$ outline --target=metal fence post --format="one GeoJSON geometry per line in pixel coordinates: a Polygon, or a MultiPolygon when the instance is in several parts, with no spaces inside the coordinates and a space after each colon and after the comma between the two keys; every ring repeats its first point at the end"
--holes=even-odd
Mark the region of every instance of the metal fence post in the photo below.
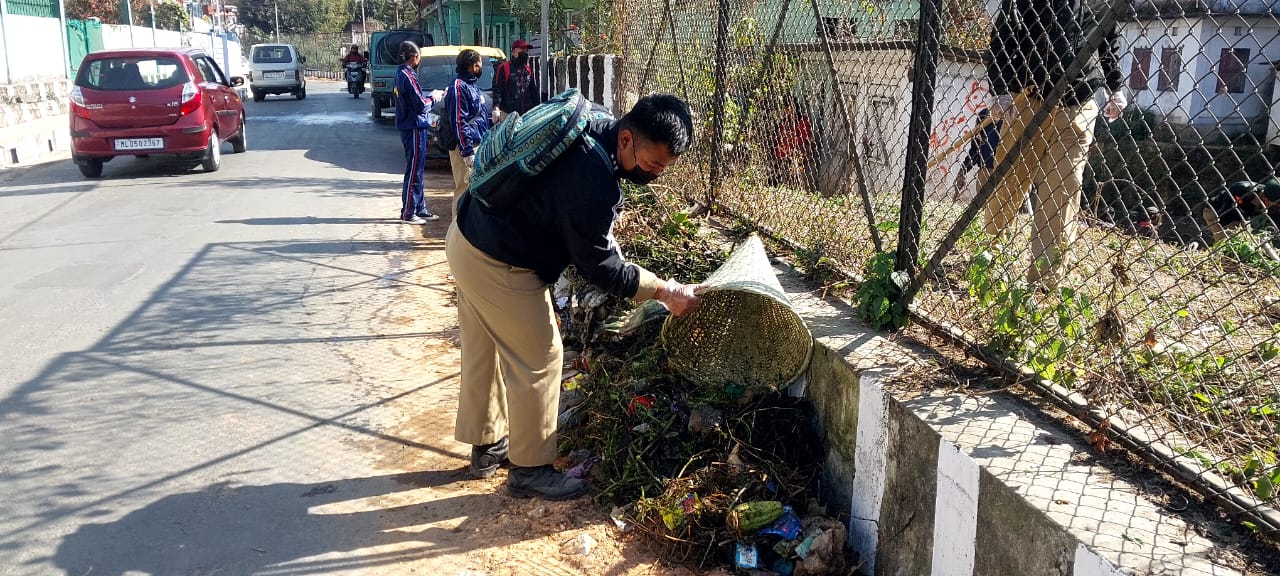
{"type": "Polygon", "coordinates": [[[916,273],[922,223],[924,190],[929,149],[929,137],[933,127],[934,96],[941,38],[941,0],[921,0],[917,43],[913,67],[911,121],[909,125],[902,197],[900,206],[898,242],[894,270],[906,272],[909,278],[916,273]]]}
{"type": "Polygon", "coordinates": [[[729,0],[719,0],[717,10],[714,82],[714,94],[712,103],[713,125],[713,135],[711,140],[710,163],[710,183],[706,206],[711,207],[719,196],[722,181],[723,157],[723,142],[725,130],[726,66],[728,57],[727,52],[728,16],[729,0]]]}
{"type": "Polygon", "coordinates": [[[883,250],[881,238],[880,238],[860,153],[855,142],[857,133],[846,103],[834,57],[830,39],[824,22],[824,18],[817,0],[812,0],[811,5],[815,20],[818,24],[818,34],[830,73],[833,89],[841,119],[847,138],[844,142],[848,156],[852,161],[857,188],[868,224],[869,233],[874,249],[878,252],[883,250]]]}

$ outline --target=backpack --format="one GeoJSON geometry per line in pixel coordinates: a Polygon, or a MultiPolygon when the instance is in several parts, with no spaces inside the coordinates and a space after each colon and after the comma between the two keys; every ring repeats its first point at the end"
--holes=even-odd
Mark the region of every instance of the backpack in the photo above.
{"type": "Polygon", "coordinates": [[[537,176],[580,139],[584,140],[592,150],[607,162],[611,161],[601,145],[585,132],[592,120],[613,118],[605,109],[595,106],[576,89],[570,89],[533,108],[523,115],[514,112],[505,120],[492,129],[477,148],[468,193],[487,208],[503,208],[512,204],[537,176]]]}

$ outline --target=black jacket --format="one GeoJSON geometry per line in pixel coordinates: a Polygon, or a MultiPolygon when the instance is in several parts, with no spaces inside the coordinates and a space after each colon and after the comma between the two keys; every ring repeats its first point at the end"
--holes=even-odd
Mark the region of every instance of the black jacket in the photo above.
{"type": "MultiPolygon", "coordinates": [[[[987,67],[992,92],[997,95],[1015,93],[1034,86],[1041,97],[1048,94],[1070,66],[1090,33],[1098,24],[1086,0],[1002,0],[1001,7],[991,34],[990,51],[987,67]]],[[[1090,55],[1081,77],[1075,80],[1061,102],[1065,106],[1076,106],[1091,98],[1098,89],[1104,86],[1113,92],[1121,89],[1123,77],[1117,58],[1118,35],[1113,24],[1096,53],[1090,55]]]]}
{"type": "Polygon", "coordinates": [[[636,295],[640,280],[640,268],[626,262],[612,234],[612,227],[621,207],[623,196],[616,173],[617,124],[613,121],[596,120],[587,130],[602,149],[594,149],[581,139],[566,151],[533,180],[524,194],[512,204],[498,209],[487,209],[469,194],[462,195],[457,208],[458,229],[475,248],[508,265],[534,270],[545,283],[554,283],[571,262],[586,280],[609,293],[628,298],[636,295]]]}
{"type": "Polygon", "coordinates": [[[494,84],[494,91],[496,95],[496,106],[506,113],[517,112],[523,115],[530,109],[538,104],[539,95],[537,81],[533,74],[532,67],[527,64],[521,66],[511,60],[500,63],[495,71],[494,84]]]}

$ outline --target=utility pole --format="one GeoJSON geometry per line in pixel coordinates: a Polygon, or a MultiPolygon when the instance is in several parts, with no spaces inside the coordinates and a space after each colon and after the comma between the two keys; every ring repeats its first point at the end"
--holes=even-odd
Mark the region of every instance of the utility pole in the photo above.
{"type": "Polygon", "coordinates": [[[279,40],[279,23],[278,0],[274,4],[274,16],[275,40],[278,44],[279,40]]]}
{"type": "Polygon", "coordinates": [[[368,44],[369,34],[367,28],[367,21],[365,7],[365,0],[360,0],[362,32],[363,38],[361,42],[368,49],[368,44]]]}
{"type": "Polygon", "coordinates": [[[487,46],[487,33],[485,17],[485,7],[484,0],[480,0],[480,19],[481,41],[481,46],[487,46]]]}
{"type": "Polygon", "coordinates": [[[542,0],[541,5],[541,56],[540,91],[547,91],[547,97],[550,96],[549,74],[550,56],[550,41],[549,22],[550,0],[542,0]]]}

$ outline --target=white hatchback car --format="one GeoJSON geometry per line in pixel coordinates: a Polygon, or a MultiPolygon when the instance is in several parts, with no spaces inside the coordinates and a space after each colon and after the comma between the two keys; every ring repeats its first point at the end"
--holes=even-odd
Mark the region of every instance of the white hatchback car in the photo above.
{"type": "Polygon", "coordinates": [[[306,98],[306,83],[304,71],[306,60],[292,44],[258,44],[251,47],[249,60],[251,89],[255,101],[262,101],[267,94],[292,94],[299,100],[306,98]]]}

